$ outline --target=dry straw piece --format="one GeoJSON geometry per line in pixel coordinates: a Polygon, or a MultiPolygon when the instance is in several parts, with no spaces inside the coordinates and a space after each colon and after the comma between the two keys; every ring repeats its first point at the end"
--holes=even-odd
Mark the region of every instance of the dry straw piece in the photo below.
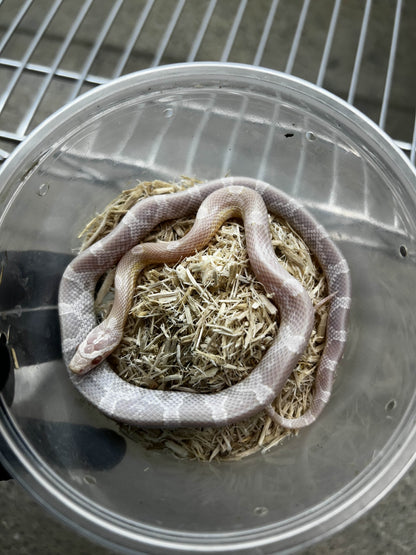
{"type": "MultiPolygon", "coordinates": [[[[114,370],[121,378],[138,386],[168,390],[214,393],[240,381],[254,369],[278,333],[278,311],[251,270],[245,247],[244,228],[240,220],[232,219],[223,225],[207,247],[173,266],[162,265],[146,268],[138,278],[134,301],[125,326],[122,342],[110,358],[114,370]]],[[[314,257],[299,236],[283,221],[270,214],[270,223],[273,245],[282,265],[302,283],[316,306],[315,326],[305,353],[274,403],[276,411],[286,417],[299,417],[310,405],[315,374],[325,341],[327,310],[325,303],[320,305],[327,295],[325,276],[314,257]]],[[[241,459],[258,451],[266,451],[294,433],[277,425],[263,411],[239,423],[218,428],[140,429],[124,425],[120,426],[125,434],[149,448],[167,448],[179,457],[204,461],[241,459]]],[[[82,250],[109,233],[136,202],[151,195],[174,193],[195,185],[196,180],[184,178],[178,184],[156,181],[139,183],[135,188],[124,191],[87,225],[80,236],[84,239],[82,250]]],[[[173,241],[182,237],[193,225],[194,218],[182,218],[158,225],[144,241],[173,241]]],[[[105,318],[112,305],[114,268],[103,279],[97,294],[96,307],[98,321],[105,318]]]]}

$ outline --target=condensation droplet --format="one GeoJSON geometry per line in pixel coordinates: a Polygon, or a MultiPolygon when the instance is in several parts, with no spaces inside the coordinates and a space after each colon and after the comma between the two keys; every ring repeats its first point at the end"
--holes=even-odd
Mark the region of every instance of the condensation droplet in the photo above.
{"type": "Polygon", "coordinates": [[[49,189],[49,184],[45,183],[44,183],[40,185],[37,193],[39,197],[40,196],[42,197],[44,196],[48,193],[49,189]]]}
{"type": "Polygon", "coordinates": [[[84,479],[84,482],[90,485],[95,485],[96,483],[96,478],[90,475],[85,475],[83,479],[84,479]]]}
{"type": "Polygon", "coordinates": [[[174,110],[171,108],[165,108],[163,112],[164,117],[169,118],[171,118],[174,114],[174,110]]]}
{"type": "Polygon", "coordinates": [[[306,133],[306,139],[310,141],[312,141],[316,140],[316,137],[314,133],[310,131],[309,131],[307,132],[306,133]]]}
{"type": "Polygon", "coordinates": [[[22,306],[18,304],[18,305],[15,306],[13,310],[13,315],[16,315],[17,317],[21,317],[23,312],[22,306]]]}
{"type": "Polygon", "coordinates": [[[268,511],[267,507],[259,506],[254,509],[254,514],[257,516],[265,516],[268,512],[268,511]]]}
{"type": "Polygon", "coordinates": [[[404,258],[407,256],[407,249],[405,245],[401,245],[399,248],[400,255],[404,258]]]}
{"type": "Polygon", "coordinates": [[[392,399],[386,403],[385,407],[385,411],[388,412],[389,412],[395,409],[397,405],[397,403],[395,399],[392,399]]]}

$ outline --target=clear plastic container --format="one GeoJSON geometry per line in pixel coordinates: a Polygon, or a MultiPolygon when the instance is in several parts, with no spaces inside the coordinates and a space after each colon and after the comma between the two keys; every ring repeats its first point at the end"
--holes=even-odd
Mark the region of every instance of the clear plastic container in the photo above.
{"type": "Polygon", "coordinates": [[[132,74],[90,92],[49,118],[17,149],[0,172],[0,241],[2,276],[0,291],[0,330],[6,332],[20,368],[7,375],[7,368],[1,368],[0,425],[0,458],[13,475],[48,508],[78,530],[120,549],[152,551],[269,552],[295,549],[318,540],[357,517],[390,489],[415,458],[416,326],[415,266],[416,252],[416,175],[408,160],[375,125],[350,106],[326,92],[290,76],[248,66],[211,63],[168,66],[132,74]],[[78,244],[77,233],[95,212],[121,191],[138,181],[159,178],[171,180],[185,174],[207,180],[227,173],[262,178],[298,198],[318,218],[341,248],[351,267],[353,299],[348,340],[330,403],[316,423],[275,449],[234,463],[208,464],[179,460],[166,453],[149,451],[120,435],[117,425],[88,405],[70,383],[61,356],[56,302],[60,276],[78,244]]]}

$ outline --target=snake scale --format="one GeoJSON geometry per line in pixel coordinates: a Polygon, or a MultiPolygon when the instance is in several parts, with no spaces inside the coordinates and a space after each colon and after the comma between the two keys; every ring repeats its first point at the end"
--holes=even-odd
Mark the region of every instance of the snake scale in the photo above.
{"type": "Polygon", "coordinates": [[[255,179],[243,177],[228,177],[211,181],[177,193],[154,196],[140,201],[130,209],[112,232],[75,257],[65,270],[60,284],[59,303],[63,357],[74,385],[89,401],[110,418],[140,427],[220,426],[236,422],[266,409],[275,422],[287,428],[301,428],[313,422],[329,400],[336,367],[342,355],[346,339],[347,319],[351,301],[349,268],[344,258],[323,227],[296,201],[275,187],[255,179]],[[217,393],[207,394],[146,389],[124,381],[112,370],[105,358],[120,340],[125,319],[133,294],[135,275],[149,263],[175,263],[205,245],[224,221],[233,216],[242,216],[245,228],[247,249],[251,266],[257,278],[264,286],[279,310],[280,320],[278,335],[257,366],[244,380],[217,393]],[[283,218],[302,238],[316,257],[326,276],[330,301],[325,344],[317,372],[313,400],[306,412],[298,418],[289,419],[276,414],[271,404],[283,387],[306,347],[313,327],[314,309],[306,290],[280,265],[272,245],[267,212],[283,218]],[[193,228],[179,241],[138,244],[158,223],[196,213],[193,228]],[[117,263],[114,304],[109,316],[98,327],[94,311],[94,295],[96,284],[101,275],[117,263]]]}

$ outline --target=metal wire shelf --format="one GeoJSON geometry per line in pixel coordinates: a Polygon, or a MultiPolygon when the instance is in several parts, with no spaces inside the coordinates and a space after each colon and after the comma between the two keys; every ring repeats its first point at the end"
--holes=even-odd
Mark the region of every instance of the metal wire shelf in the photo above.
{"type": "Polygon", "coordinates": [[[414,28],[416,21],[416,4],[408,0],[322,0],[315,2],[308,0],[24,0],[0,0],[0,162],[4,160],[31,130],[51,113],[86,90],[129,72],[166,63],[205,60],[244,62],[276,69],[304,78],[330,90],[359,108],[386,130],[415,163],[416,139],[415,99],[416,95],[414,28]]]}

